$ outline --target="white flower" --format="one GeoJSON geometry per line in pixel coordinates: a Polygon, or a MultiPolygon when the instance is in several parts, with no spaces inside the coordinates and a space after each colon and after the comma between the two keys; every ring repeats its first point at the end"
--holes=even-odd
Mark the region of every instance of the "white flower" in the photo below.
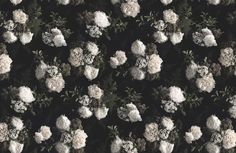
{"type": "Polygon", "coordinates": [[[84,131],[85,130],[77,129],[74,134],[73,136],[72,145],[74,149],[78,149],[82,148],[86,146],[86,140],[88,136],[87,135],[84,131]]]}
{"type": "Polygon", "coordinates": [[[60,35],[56,35],[52,40],[53,41],[55,46],[58,47],[67,46],[67,44],[63,35],[61,33],[60,35]]]}
{"type": "Polygon", "coordinates": [[[117,66],[123,65],[127,60],[127,59],[126,55],[124,51],[118,50],[118,52],[117,50],[114,56],[115,57],[110,57],[110,66],[115,69],[116,67],[117,69],[117,66]]]}
{"type": "Polygon", "coordinates": [[[204,37],[203,42],[204,42],[206,47],[208,47],[217,46],[217,45],[214,35],[208,35],[204,37]]]}
{"type": "Polygon", "coordinates": [[[17,5],[21,3],[23,1],[21,0],[10,0],[11,3],[15,5],[17,5]]]}
{"type": "Polygon", "coordinates": [[[96,78],[98,76],[99,70],[98,68],[94,68],[93,66],[87,65],[85,67],[84,74],[87,79],[91,81],[92,80],[96,78]]]}
{"type": "Polygon", "coordinates": [[[35,74],[36,78],[39,80],[43,78],[44,78],[45,75],[48,68],[48,64],[47,66],[42,60],[39,65],[36,67],[35,74]]]}
{"type": "Polygon", "coordinates": [[[48,140],[52,135],[50,128],[51,127],[45,126],[41,126],[41,127],[38,132],[35,132],[35,134],[34,138],[37,144],[38,143],[39,144],[43,142],[44,141],[48,140]]]}
{"type": "Polygon", "coordinates": [[[190,130],[188,130],[190,131],[185,133],[185,138],[186,142],[190,144],[191,143],[193,142],[191,141],[195,141],[201,138],[202,134],[200,127],[196,126],[191,126],[190,130]]]}
{"type": "Polygon", "coordinates": [[[20,86],[22,87],[19,87],[18,91],[19,91],[18,95],[21,101],[25,102],[26,103],[30,103],[34,101],[35,101],[35,99],[33,95],[33,93],[30,88],[25,86],[20,86]]]}
{"type": "Polygon", "coordinates": [[[231,106],[233,107],[230,107],[228,111],[231,117],[235,119],[236,119],[236,106],[231,106]]]}
{"type": "Polygon", "coordinates": [[[97,45],[98,44],[96,44],[92,42],[88,42],[86,46],[86,49],[92,54],[90,55],[94,55],[95,56],[99,54],[99,49],[97,45]]]}
{"type": "Polygon", "coordinates": [[[232,66],[235,65],[235,56],[232,48],[230,47],[226,47],[228,48],[221,49],[220,52],[221,53],[219,59],[218,59],[221,64],[226,67],[232,66]]]}
{"type": "Polygon", "coordinates": [[[65,144],[59,142],[59,143],[56,144],[55,148],[58,153],[69,153],[70,151],[70,147],[69,147],[65,144]]]}
{"type": "Polygon", "coordinates": [[[217,145],[213,143],[207,143],[206,148],[207,152],[210,153],[220,153],[220,147],[217,145]]]}
{"type": "Polygon", "coordinates": [[[142,121],[142,119],[138,110],[136,108],[135,110],[131,110],[128,114],[128,116],[130,120],[130,122],[133,122],[142,121]]]}
{"type": "Polygon", "coordinates": [[[42,135],[44,139],[44,140],[48,140],[52,135],[50,128],[51,127],[45,126],[41,126],[40,128],[40,132],[42,135]]]}
{"type": "Polygon", "coordinates": [[[17,41],[17,38],[14,33],[10,31],[7,31],[3,33],[3,37],[5,42],[9,43],[13,43],[17,41]]]}
{"type": "Polygon", "coordinates": [[[180,88],[175,86],[171,86],[170,88],[169,86],[169,96],[171,100],[177,103],[180,103],[186,100],[183,94],[183,92],[180,88]]]}
{"type": "Polygon", "coordinates": [[[123,141],[117,136],[116,137],[112,142],[111,145],[110,149],[111,147],[110,151],[111,149],[111,153],[120,153],[120,152],[122,145],[123,141]]]}
{"type": "Polygon", "coordinates": [[[163,61],[160,57],[160,56],[156,54],[152,54],[151,57],[150,55],[147,63],[148,73],[153,74],[157,73],[161,71],[161,65],[163,61]]]}
{"type": "Polygon", "coordinates": [[[217,44],[214,36],[211,30],[207,28],[204,28],[203,30],[202,28],[200,32],[196,32],[192,34],[194,43],[200,45],[200,46],[204,46],[208,47],[217,46],[217,44]]]}
{"type": "Polygon", "coordinates": [[[209,4],[213,5],[217,5],[220,4],[221,0],[207,0],[209,4]]]}
{"type": "Polygon", "coordinates": [[[236,146],[236,134],[234,130],[228,129],[225,131],[224,130],[223,141],[223,147],[226,149],[230,149],[236,146]]]}
{"type": "Polygon", "coordinates": [[[142,121],[142,119],[139,113],[139,111],[136,106],[132,103],[128,103],[130,104],[126,104],[126,106],[128,110],[128,114],[127,115],[129,118],[130,122],[133,122],[142,121]]]}
{"type": "Polygon", "coordinates": [[[122,3],[121,6],[121,12],[126,16],[130,16],[134,18],[138,15],[139,12],[140,14],[140,4],[139,6],[138,2],[133,1],[129,1],[125,3],[122,3]]]}
{"type": "Polygon", "coordinates": [[[19,38],[22,44],[24,45],[30,43],[32,41],[33,33],[29,32],[25,32],[21,34],[19,38]]]}
{"type": "Polygon", "coordinates": [[[65,86],[65,82],[62,76],[62,74],[59,74],[59,75],[51,77],[52,78],[47,78],[45,84],[46,82],[46,85],[50,92],[55,92],[60,93],[63,89],[65,86]]]}
{"type": "Polygon", "coordinates": [[[219,131],[220,130],[221,122],[217,116],[213,115],[211,115],[211,116],[207,118],[206,124],[207,128],[211,130],[215,130],[219,131]]]}
{"type": "Polygon", "coordinates": [[[23,150],[24,144],[22,144],[16,141],[11,140],[9,146],[8,150],[12,153],[21,153],[23,150]]]}
{"type": "Polygon", "coordinates": [[[168,39],[168,38],[165,34],[164,32],[160,31],[156,31],[153,35],[154,38],[156,42],[161,43],[165,43],[168,39]]]}
{"type": "Polygon", "coordinates": [[[80,107],[78,110],[78,114],[79,112],[80,117],[84,118],[88,118],[92,116],[93,114],[89,109],[88,107],[84,106],[80,107]]]}
{"type": "Polygon", "coordinates": [[[145,77],[145,72],[142,70],[136,67],[132,67],[131,70],[131,74],[133,78],[133,79],[138,80],[143,80],[145,77]]]}
{"type": "Polygon", "coordinates": [[[14,11],[13,12],[13,18],[14,22],[20,23],[21,24],[25,24],[28,19],[28,15],[24,13],[21,9],[19,9],[14,11]]]}
{"type": "Polygon", "coordinates": [[[158,128],[158,124],[156,123],[148,123],[150,124],[146,124],[145,127],[145,131],[143,135],[146,139],[147,141],[152,142],[159,140],[159,137],[158,132],[159,132],[158,128]]]}
{"type": "Polygon", "coordinates": [[[194,137],[192,133],[190,132],[186,132],[185,135],[185,139],[188,144],[190,144],[194,141],[194,137]]]}
{"type": "Polygon", "coordinates": [[[141,55],[142,56],[146,55],[145,54],[146,47],[142,41],[138,40],[137,40],[133,42],[131,46],[131,50],[133,54],[140,56],[141,55]]]}
{"type": "Polygon", "coordinates": [[[119,107],[117,110],[117,114],[119,118],[125,121],[135,122],[142,121],[142,119],[138,109],[137,108],[133,103],[128,103],[130,104],[127,104],[123,107],[119,107]]]}
{"type": "Polygon", "coordinates": [[[169,9],[164,11],[163,12],[163,17],[164,21],[169,23],[172,24],[176,24],[177,20],[178,22],[179,17],[173,10],[169,9]]]}
{"type": "Polygon", "coordinates": [[[191,63],[188,67],[187,65],[186,72],[186,78],[189,80],[194,78],[198,70],[198,66],[199,65],[195,64],[192,60],[191,63]]]}
{"type": "Polygon", "coordinates": [[[81,65],[83,65],[83,58],[84,60],[83,50],[80,48],[78,47],[70,50],[70,55],[68,59],[68,60],[71,64],[72,66],[77,67],[81,65]]]}
{"type": "Polygon", "coordinates": [[[113,69],[117,68],[118,65],[119,67],[119,62],[117,58],[118,57],[110,57],[110,65],[113,69]]]}
{"type": "Polygon", "coordinates": [[[8,130],[8,125],[5,123],[0,123],[0,143],[6,141],[8,138],[9,131],[8,130]]]}
{"type": "Polygon", "coordinates": [[[170,41],[171,41],[173,45],[175,45],[181,42],[183,38],[184,34],[185,33],[179,32],[175,32],[171,34],[170,37],[170,41]]]}
{"type": "Polygon", "coordinates": [[[164,127],[168,130],[173,130],[174,126],[174,124],[172,120],[168,117],[163,117],[161,122],[164,127]]]}
{"type": "Polygon", "coordinates": [[[167,5],[173,2],[171,1],[173,0],[160,0],[162,4],[167,5]]]}
{"type": "Polygon", "coordinates": [[[9,56],[10,55],[5,54],[1,54],[0,57],[0,74],[4,74],[10,72],[11,68],[11,65],[13,61],[12,60],[9,56]]]}
{"type": "Polygon", "coordinates": [[[98,120],[105,118],[107,116],[109,109],[106,107],[99,107],[94,110],[94,114],[98,120]]]}
{"type": "Polygon", "coordinates": [[[70,0],[57,0],[58,4],[64,5],[68,5],[70,2],[70,0]]]}
{"type": "Polygon", "coordinates": [[[170,143],[166,141],[161,140],[163,141],[160,142],[160,146],[159,149],[161,152],[162,153],[172,153],[174,146],[175,145],[170,143]]]}
{"type": "Polygon", "coordinates": [[[106,28],[106,27],[110,26],[110,23],[107,16],[104,12],[100,11],[95,11],[94,14],[94,21],[97,26],[102,28],[106,28]]]}
{"type": "Polygon", "coordinates": [[[17,117],[12,117],[11,122],[11,123],[15,129],[21,131],[24,127],[23,121],[19,118],[17,117]]]}
{"type": "Polygon", "coordinates": [[[194,138],[194,140],[197,140],[201,138],[202,134],[200,127],[196,126],[191,126],[190,131],[192,134],[194,138]]]}
{"type": "Polygon", "coordinates": [[[126,55],[124,51],[118,50],[117,52],[116,50],[115,56],[117,59],[119,63],[119,65],[123,65],[127,60],[127,59],[126,55]]]}
{"type": "Polygon", "coordinates": [[[44,43],[50,46],[60,47],[65,46],[67,46],[67,44],[63,35],[60,29],[56,28],[54,28],[49,31],[51,32],[44,32],[42,35],[42,39],[44,43]]]}
{"type": "Polygon", "coordinates": [[[56,126],[59,130],[63,130],[68,131],[70,128],[71,122],[65,115],[61,115],[61,116],[57,118],[56,122],[56,126]]]}
{"type": "Polygon", "coordinates": [[[94,98],[98,100],[101,99],[104,93],[104,91],[95,84],[88,86],[88,95],[92,98],[94,98]]]}
{"type": "Polygon", "coordinates": [[[196,84],[200,91],[202,91],[210,93],[215,87],[215,81],[212,75],[206,75],[201,78],[199,78],[196,80],[196,84]]]}
{"type": "Polygon", "coordinates": [[[34,138],[36,143],[40,144],[44,141],[44,137],[43,137],[42,133],[38,132],[35,132],[34,138]]]}

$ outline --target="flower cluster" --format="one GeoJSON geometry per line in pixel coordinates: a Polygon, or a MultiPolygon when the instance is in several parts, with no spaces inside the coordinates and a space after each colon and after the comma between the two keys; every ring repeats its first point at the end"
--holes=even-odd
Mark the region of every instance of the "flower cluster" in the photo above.
{"type": "Polygon", "coordinates": [[[1,45],[0,56],[0,74],[1,76],[5,75],[10,72],[12,64],[12,62],[13,62],[11,58],[8,54],[6,48],[7,47],[3,44],[0,44],[1,45]]]}
{"type": "MultiPolygon", "coordinates": [[[[87,135],[83,129],[82,125],[77,125],[80,127],[76,128],[72,128],[71,125],[71,121],[64,115],[62,115],[58,117],[56,121],[56,126],[61,132],[61,137],[59,141],[56,145],[55,148],[58,153],[62,153],[69,152],[70,148],[77,150],[81,149],[86,146],[86,140],[88,136],[87,135]]],[[[78,121],[75,121],[80,123],[82,121],[76,120],[78,121]]]]}
{"type": "Polygon", "coordinates": [[[106,107],[102,100],[103,94],[104,96],[104,91],[95,84],[88,86],[88,92],[87,96],[86,94],[82,96],[79,98],[79,102],[81,105],[81,107],[79,107],[78,112],[81,118],[89,118],[94,114],[98,120],[105,118],[107,116],[109,108],[106,107]]]}
{"type": "Polygon", "coordinates": [[[200,46],[210,47],[217,46],[217,43],[213,34],[211,30],[207,28],[204,28],[203,30],[202,28],[200,32],[196,32],[192,34],[193,39],[194,43],[200,46]]]}
{"type": "Polygon", "coordinates": [[[168,88],[163,88],[161,92],[163,92],[164,95],[163,96],[161,101],[163,109],[167,112],[169,113],[173,113],[177,111],[179,105],[182,105],[180,104],[186,100],[186,99],[183,92],[180,88],[175,86],[172,86],[168,88]]]}
{"type": "Polygon", "coordinates": [[[81,47],[77,47],[70,50],[70,55],[68,59],[69,63],[74,67],[79,68],[83,67],[84,71],[83,73],[85,77],[89,80],[93,80],[97,78],[99,72],[99,68],[96,67],[100,66],[97,64],[99,63],[95,61],[98,60],[101,58],[99,55],[100,52],[98,46],[93,42],[87,42],[85,46],[84,44],[83,50],[81,47]]]}
{"type": "Polygon", "coordinates": [[[86,26],[87,32],[91,37],[98,38],[102,36],[103,35],[103,31],[106,30],[104,29],[108,27],[112,24],[109,21],[109,19],[105,12],[100,11],[96,11],[94,12],[88,12],[86,20],[87,20],[86,26]]]}
{"type": "MultiPolygon", "coordinates": [[[[161,44],[167,42],[169,38],[171,42],[174,45],[181,43],[181,42],[183,39],[184,33],[182,33],[180,29],[176,28],[173,29],[172,27],[174,26],[175,28],[177,25],[177,23],[179,19],[179,17],[172,9],[168,9],[168,10],[163,11],[163,20],[159,20],[154,23],[154,28],[157,30],[153,33],[154,41],[161,44]],[[174,30],[174,29],[178,29],[179,30],[174,30]]],[[[166,5],[170,3],[169,1],[165,2],[163,0],[164,5],[166,5]]]]}
{"type": "Polygon", "coordinates": [[[14,88],[12,92],[13,96],[11,100],[11,106],[14,110],[16,112],[21,113],[25,113],[23,112],[27,111],[27,106],[28,108],[31,104],[31,103],[35,101],[35,98],[31,89],[30,88],[25,86],[22,86],[18,88],[14,88]]]}
{"type": "Polygon", "coordinates": [[[136,61],[134,66],[131,69],[131,74],[134,80],[141,80],[145,79],[146,73],[148,73],[148,75],[157,75],[161,70],[162,63],[163,61],[156,51],[154,49],[154,52],[149,55],[146,52],[147,47],[146,46],[142,41],[138,40],[137,40],[133,42],[131,46],[131,50],[135,57],[136,57],[136,61]]]}
{"type": "MultiPolygon", "coordinates": [[[[29,16],[21,9],[17,9],[12,12],[12,18],[8,20],[4,20],[3,27],[5,32],[2,35],[3,38],[6,43],[14,43],[19,39],[22,44],[25,45],[31,42],[34,34],[32,33],[31,32],[29,28],[27,28],[27,24],[29,16]]],[[[13,2],[12,0],[12,3],[16,5],[20,3],[21,2],[13,2]]]]}
{"type": "Polygon", "coordinates": [[[55,92],[60,93],[62,91],[65,86],[65,81],[64,81],[62,73],[59,70],[57,66],[51,66],[46,64],[42,61],[40,61],[40,64],[36,67],[35,72],[35,77],[39,80],[44,80],[45,84],[49,91],[50,92],[55,92]]]}
{"type": "Polygon", "coordinates": [[[12,153],[21,153],[23,150],[24,144],[25,143],[21,141],[23,140],[21,133],[22,133],[26,132],[24,131],[24,127],[25,129],[23,121],[20,118],[16,117],[11,117],[10,121],[9,119],[9,124],[4,122],[0,123],[0,141],[1,143],[7,141],[9,142],[9,145],[8,150],[12,153]]]}
{"type": "Polygon", "coordinates": [[[65,46],[67,46],[67,44],[63,35],[60,29],[56,28],[52,28],[54,29],[50,29],[50,32],[44,32],[42,35],[42,41],[46,44],[50,46],[60,47],[65,46]]]}
{"type": "Polygon", "coordinates": [[[190,65],[187,66],[186,71],[186,78],[189,80],[195,80],[195,83],[200,92],[206,92],[210,93],[215,87],[215,81],[213,75],[210,71],[208,67],[203,65],[204,66],[198,65],[192,61],[190,65]]]}
{"type": "Polygon", "coordinates": [[[174,146],[175,145],[171,143],[169,139],[170,134],[175,127],[173,121],[168,117],[162,117],[161,119],[161,123],[159,123],[159,124],[155,122],[149,123],[145,125],[145,130],[144,134],[143,134],[147,141],[152,142],[159,141],[160,143],[159,149],[161,152],[162,153],[171,153],[173,150],[174,146]]]}

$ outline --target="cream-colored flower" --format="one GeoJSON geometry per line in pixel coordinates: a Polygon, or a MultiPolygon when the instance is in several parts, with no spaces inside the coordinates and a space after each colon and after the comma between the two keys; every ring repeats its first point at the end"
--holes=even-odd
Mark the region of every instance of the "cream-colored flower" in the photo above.
{"type": "Polygon", "coordinates": [[[224,132],[223,139],[222,143],[223,141],[223,147],[226,149],[230,149],[236,146],[236,134],[234,130],[228,129],[225,131],[224,132]]]}
{"type": "Polygon", "coordinates": [[[176,24],[177,20],[178,22],[179,17],[173,10],[169,9],[164,11],[163,12],[163,17],[164,21],[172,24],[176,24]]]}
{"type": "Polygon", "coordinates": [[[122,3],[121,5],[121,9],[122,13],[126,16],[130,16],[134,18],[135,17],[140,13],[140,5],[137,3],[139,2],[129,1],[125,3],[122,3]]]}
{"type": "Polygon", "coordinates": [[[0,57],[0,74],[4,74],[10,72],[11,68],[11,65],[13,61],[12,60],[9,56],[10,55],[5,54],[1,54],[0,57]]]}
{"type": "Polygon", "coordinates": [[[92,98],[94,98],[98,100],[101,99],[104,93],[104,91],[95,84],[88,86],[88,95],[92,98]]]}
{"type": "Polygon", "coordinates": [[[87,135],[84,131],[85,130],[77,129],[74,133],[72,143],[72,145],[74,149],[78,149],[82,148],[86,146],[86,140],[88,136],[87,135]]]}
{"type": "Polygon", "coordinates": [[[102,28],[106,28],[106,27],[110,26],[110,21],[109,23],[108,17],[104,12],[100,11],[95,11],[94,14],[94,21],[97,26],[102,28]]]}
{"type": "Polygon", "coordinates": [[[156,54],[151,54],[153,55],[150,55],[147,63],[148,73],[153,74],[157,73],[161,71],[161,65],[163,61],[160,56],[156,54]]]}
{"type": "Polygon", "coordinates": [[[28,15],[25,13],[20,9],[13,11],[13,20],[18,23],[23,24],[25,24],[28,19],[28,15]]]}
{"type": "Polygon", "coordinates": [[[69,131],[71,123],[71,122],[65,115],[61,115],[61,116],[57,118],[56,123],[56,127],[60,130],[62,130],[69,131]]]}

